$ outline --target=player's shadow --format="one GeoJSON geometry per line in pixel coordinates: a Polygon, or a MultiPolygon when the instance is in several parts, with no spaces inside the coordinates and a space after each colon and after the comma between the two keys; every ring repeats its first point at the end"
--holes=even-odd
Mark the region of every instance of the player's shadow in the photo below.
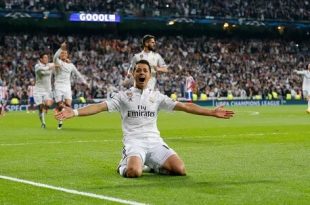
{"type": "MultiPolygon", "coordinates": [[[[124,190],[133,189],[139,187],[139,189],[150,189],[150,187],[155,189],[163,187],[171,187],[171,189],[188,188],[195,189],[195,190],[212,194],[225,194],[226,192],[230,192],[230,190],[235,189],[241,186],[264,184],[269,184],[280,183],[273,180],[255,180],[233,181],[195,181],[192,177],[188,176],[183,177],[177,176],[168,176],[158,175],[144,174],[141,178],[135,179],[123,179],[129,184],[123,183],[117,187],[120,191],[124,190]]],[[[111,189],[111,186],[102,186],[95,189],[111,189]]]]}

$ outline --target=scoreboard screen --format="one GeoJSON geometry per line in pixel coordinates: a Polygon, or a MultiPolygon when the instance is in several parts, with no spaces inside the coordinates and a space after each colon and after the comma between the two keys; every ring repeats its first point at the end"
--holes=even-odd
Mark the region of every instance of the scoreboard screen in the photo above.
{"type": "Polygon", "coordinates": [[[112,14],[93,13],[71,13],[69,19],[69,21],[82,22],[114,22],[119,23],[120,21],[120,15],[112,14]]]}

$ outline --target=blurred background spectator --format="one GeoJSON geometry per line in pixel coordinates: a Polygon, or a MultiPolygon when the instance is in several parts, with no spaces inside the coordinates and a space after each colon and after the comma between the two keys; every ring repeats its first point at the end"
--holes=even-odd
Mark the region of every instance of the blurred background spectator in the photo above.
{"type": "MultiPolygon", "coordinates": [[[[165,36],[157,38],[157,50],[169,65],[169,74],[158,75],[158,89],[169,96],[176,91],[178,97],[185,97],[185,84],[186,70],[191,70],[194,78],[197,83],[197,94],[205,93],[210,98],[226,97],[229,92],[235,97],[244,98],[253,98],[258,95],[265,99],[274,91],[282,98],[289,93],[294,96],[301,91],[302,77],[293,74],[292,70],[304,68],[305,64],[310,61],[310,42],[297,43],[293,41],[250,39],[245,40],[237,39],[221,39],[202,37],[165,36]]],[[[141,36],[125,36],[121,37],[109,36],[64,36],[48,34],[30,35],[25,34],[19,35],[8,35],[2,34],[0,38],[0,81],[6,81],[9,87],[10,98],[16,97],[21,100],[27,100],[27,87],[34,78],[34,67],[41,51],[49,52],[52,56],[62,42],[66,40],[69,46],[70,57],[80,72],[84,74],[92,85],[90,89],[75,80],[72,88],[74,98],[85,97],[85,99],[106,98],[108,93],[117,89],[124,89],[123,82],[132,56],[140,50],[141,36]]]]}

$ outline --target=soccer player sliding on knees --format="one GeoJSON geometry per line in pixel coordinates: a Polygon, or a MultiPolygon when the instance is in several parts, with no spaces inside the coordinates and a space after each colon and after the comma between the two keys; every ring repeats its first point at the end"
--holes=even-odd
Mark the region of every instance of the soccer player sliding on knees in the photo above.
{"type": "Polygon", "coordinates": [[[159,110],[167,110],[169,111],[176,110],[198,115],[210,116],[218,118],[228,119],[235,115],[233,111],[227,110],[220,107],[213,109],[207,109],[191,103],[183,103],[171,100],[169,97],[162,94],[147,87],[148,82],[151,77],[151,69],[147,60],[139,60],[136,64],[133,70],[133,75],[135,82],[135,86],[125,91],[116,92],[111,94],[111,98],[106,101],[97,104],[93,104],[85,107],[73,110],[72,108],[66,107],[60,112],[55,113],[56,120],[62,120],[78,116],[84,116],[93,115],[105,111],[117,111],[121,113],[122,119],[123,141],[124,144],[123,155],[118,167],[118,172],[121,176],[133,178],[142,176],[143,166],[147,166],[156,173],[186,176],[185,166],[183,162],[176,152],[167,145],[160,136],[157,126],[157,118],[159,110]]]}

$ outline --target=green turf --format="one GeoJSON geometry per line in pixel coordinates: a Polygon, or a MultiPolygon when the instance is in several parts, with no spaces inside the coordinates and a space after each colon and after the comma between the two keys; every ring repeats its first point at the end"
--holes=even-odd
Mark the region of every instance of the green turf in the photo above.
{"type": "MultiPolygon", "coordinates": [[[[119,113],[104,113],[94,116],[74,119],[64,122],[64,130],[56,130],[56,123],[50,112],[47,121],[47,129],[41,130],[37,114],[27,114],[23,112],[11,112],[0,119],[0,175],[10,176],[60,187],[104,195],[151,204],[290,204],[309,204],[310,198],[310,115],[305,113],[305,106],[283,106],[279,107],[235,107],[236,115],[232,120],[224,120],[199,116],[194,116],[184,113],[160,113],[158,124],[163,137],[170,147],[174,148],[185,162],[188,175],[184,177],[176,177],[145,174],[139,179],[128,179],[120,177],[116,172],[116,168],[121,156],[121,128],[119,113]]],[[[0,179],[0,204],[116,204],[111,202],[32,186],[0,179]]]]}

